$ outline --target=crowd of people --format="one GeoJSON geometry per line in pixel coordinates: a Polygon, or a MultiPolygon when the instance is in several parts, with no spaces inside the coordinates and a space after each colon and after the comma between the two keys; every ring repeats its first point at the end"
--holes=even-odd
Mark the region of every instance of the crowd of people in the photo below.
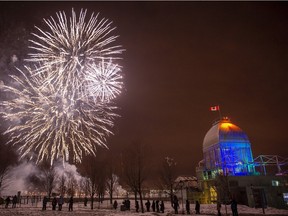
{"type": "MultiPolygon", "coordinates": [[[[51,202],[52,210],[56,210],[57,204],[58,206],[58,210],[61,211],[62,209],[62,205],[64,204],[64,200],[63,196],[58,197],[60,198],[53,197],[52,201],[51,202]]],[[[12,208],[16,208],[16,204],[20,202],[18,199],[18,197],[16,195],[12,197],[11,196],[7,196],[4,201],[5,205],[5,208],[9,208],[11,202],[12,204],[12,208]]],[[[46,196],[44,196],[42,200],[42,209],[44,212],[47,208],[47,203],[49,202],[49,198],[46,196]]],[[[69,211],[73,211],[73,196],[71,196],[68,202],[68,209],[69,211]]],[[[86,202],[86,206],[87,204],[88,199],[86,202]]]]}
{"type": "MultiPolygon", "coordinates": [[[[163,200],[152,200],[152,202],[150,202],[149,198],[145,203],[145,207],[147,212],[153,211],[151,212],[164,213],[165,211],[165,206],[163,200]]],[[[58,198],[54,197],[53,198],[51,202],[52,210],[57,210],[57,204],[58,206],[58,211],[61,211],[64,203],[64,199],[62,195],[58,198]]],[[[16,204],[18,203],[18,199],[16,195],[12,197],[10,196],[6,197],[5,202],[5,208],[9,207],[10,203],[12,203],[12,208],[16,208],[16,204]]],[[[174,195],[172,199],[172,205],[175,214],[179,214],[179,201],[176,195],[174,195]]],[[[129,199],[125,199],[122,203],[122,204],[120,208],[121,211],[129,210],[130,212],[131,204],[131,203],[129,199]]],[[[231,203],[231,207],[232,215],[234,216],[238,216],[237,203],[235,199],[232,199],[231,203]]],[[[47,208],[47,204],[49,200],[48,197],[45,196],[42,201],[42,209],[44,212],[47,208]]],[[[71,196],[68,201],[68,211],[73,211],[73,196],[71,196]]],[[[190,206],[190,202],[187,198],[185,205],[186,214],[191,214],[190,206]]],[[[195,214],[200,214],[200,205],[199,201],[195,201],[195,214]]],[[[218,216],[221,216],[221,203],[217,201],[216,207],[218,216]]],[[[139,206],[139,202],[137,199],[135,202],[135,208],[136,212],[139,212],[140,207],[139,206]]],[[[116,210],[118,207],[118,203],[116,199],[113,203],[113,208],[116,210]]],[[[86,196],[84,199],[84,206],[86,207],[88,202],[88,198],[86,196]]],[[[183,208],[181,213],[185,213],[183,208]]]]}
{"type": "MultiPolygon", "coordinates": [[[[151,212],[149,211],[160,213],[164,213],[165,211],[165,205],[163,200],[152,200],[151,203],[149,199],[143,204],[145,204],[145,208],[147,212],[151,212]]],[[[174,195],[172,199],[172,206],[174,210],[174,213],[177,214],[179,213],[179,201],[176,195],[174,195]]],[[[120,208],[121,211],[130,210],[130,201],[129,199],[125,199],[122,203],[121,207],[120,208]]],[[[187,215],[188,214],[190,214],[190,203],[188,199],[186,201],[185,207],[187,215]]],[[[196,214],[200,214],[200,203],[197,201],[196,200],[195,209],[196,214]]],[[[139,202],[137,199],[135,202],[135,211],[138,212],[139,212],[139,202]]],[[[117,209],[118,205],[118,202],[115,200],[113,204],[113,208],[116,209],[117,209]]]]}
{"type": "Polygon", "coordinates": [[[6,197],[5,202],[5,208],[8,208],[11,201],[12,201],[12,208],[16,208],[16,205],[18,201],[18,199],[16,195],[15,195],[11,198],[10,196],[6,197]]]}
{"type": "MultiPolygon", "coordinates": [[[[58,206],[58,211],[61,211],[62,209],[62,207],[64,203],[64,199],[62,195],[57,199],[56,197],[53,198],[51,202],[52,208],[52,210],[56,210],[57,204],[58,206]]],[[[45,196],[42,201],[42,209],[44,212],[47,208],[47,202],[49,201],[48,197],[45,196]]],[[[72,195],[69,199],[68,204],[68,211],[73,211],[73,197],[72,195]]],[[[84,201],[85,203],[85,200],[84,201]]]]}
{"type": "MultiPolygon", "coordinates": [[[[160,213],[164,213],[165,207],[163,200],[159,201],[160,200],[153,200],[152,203],[148,200],[145,203],[146,211],[150,213],[150,209],[154,212],[160,213]]],[[[175,214],[179,214],[179,201],[176,195],[172,199],[172,205],[175,214]]],[[[234,216],[238,216],[237,203],[235,199],[232,199],[231,203],[231,207],[232,215],[234,216]]],[[[128,199],[123,201],[121,208],[122,211],[126,210],[130,210],[130,200],[128,199]]],[[[185,205],[186,214],[191,214],[190,206],[190,202],[187,198],[185,205]]],[[[200,214],[200,205],[199,201],[195,201],[195,214],[200,214]]],[[[221,216],[221,203],[219,202],[218,201],[216,205],[218,216],[221,216]]],[[[137,199],[135,202],[135,208],[136,212],[139,212],[139,203],[137,199]]],[[[115,200],[113,204],[113,209],[117,209],[118,204],[116,200],[115,200]]],[[[181,213],[185,214],[184,209],[183,208],[181,213]]]]}
{"type": "MultiPolygon", "coordinates": [[[[235,199],[232,199],[231,204],[230,202],[232,214],[234,216],[238,216],[238,214],[237,203],[235,199]]],[[[217,207],[217,211],[218,215],[219,216],[223,215],[221,213],[221,204],[218,200],[216,207],[217,207]]]]}

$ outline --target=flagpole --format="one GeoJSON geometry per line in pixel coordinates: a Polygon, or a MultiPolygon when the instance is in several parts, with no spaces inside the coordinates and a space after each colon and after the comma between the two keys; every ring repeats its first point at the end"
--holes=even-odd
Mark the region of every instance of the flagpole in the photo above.
{"type": "Polygon", "coordinates": [[[218,110],[220,121],[222,120],[222,116],[219,104],[218,106],[218,110]]]}

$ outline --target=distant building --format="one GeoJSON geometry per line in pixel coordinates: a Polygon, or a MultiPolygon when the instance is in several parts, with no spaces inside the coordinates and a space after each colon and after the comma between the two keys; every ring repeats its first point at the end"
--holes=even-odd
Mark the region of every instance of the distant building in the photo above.
{"type": "Polygon", "coordinates": [[[199,162],[196,172],[199,188],[201,191],[199,198],[200,202],[205,203],[215,203],[219,201],[228,203],[233,198],[237,199],[238,203],[247,205],[251,207],[264,207],[268,206],[280,208],[288,208],[288,178],[281,168],[287,166],[288,160],[274,155],[258,156],[254,161],[250,142],[246,133],[227,118],[224,118],[219,121],[214,123],[210,129],[205,135],[203,143],[203,160],[199,162]],[[277,175],[274,173],[268,174],[266,167],[268,165],[272,165],[277,168],[277,175]]]}
{"type": "Polygon", "coordinates": [[[187,198],[188,199],[193,203],[197,200],[198,200],[198,196],[196,194],[199,190],[197,179],[196,177],[192,176],[178,176],[175,180],[174,186],[175,190],[175,194],[179,199],[183,199],[185,202],[187,198]]]}

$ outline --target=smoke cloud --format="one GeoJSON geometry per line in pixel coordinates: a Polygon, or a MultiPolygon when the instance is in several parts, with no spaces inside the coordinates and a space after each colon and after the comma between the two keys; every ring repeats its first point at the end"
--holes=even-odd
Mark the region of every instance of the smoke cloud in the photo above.
{"type": "MultiPolygon", "coordinates": [[[[11,169],[8,174],[9,177],[7,181],[7,187],[5,187],[1,193],[1,195],[8,195],[12,196],[17,194],[18,190],[19,192],[20,190],[23,195],[27,194],[29,189],[35,191],[36,189],[37,188],[32,188],[27,185],[31,185],[27,180],[30,176],[34,175],[38,176],[41,175],[40,171],[38,167],[35,163],[31,162],[24,162],[19,165],[11,169]]],[[[75,179],[76,179],[78,183],[82,177],[76,170],[77,169],[75,165],[70,165],[72,164],[65,163],[63,167],[63,161],[59,162],[61,161],[55,163],[55,169],[57,173],[57,176],[60,177],[64,174],[67,177],[68,173],[73,175],[75,179]]],[[[43,191],[38,191],[41,192],[43,191]]]]}

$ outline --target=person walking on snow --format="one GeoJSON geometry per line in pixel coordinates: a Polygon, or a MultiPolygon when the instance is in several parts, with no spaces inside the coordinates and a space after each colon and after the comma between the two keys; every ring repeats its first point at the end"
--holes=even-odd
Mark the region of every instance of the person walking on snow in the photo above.
{"type": "Polygon", "coordinates": [[[62,206],[64,202],[63,197],[62,195],[61,195],[58,200],[58,210],[61,211],[62,210],[62,206]]]}
{"type": "Polygon", "coordinates": [[[160,204],[160,212],[164,213],[164,210],[165,208],[163,200],[162,200],[160,204]]]}
{"type": "Polygon", "coordinates": [[[195,207],[196,214],[200,214],[200,204],[197,200],[196,202],[195,207]]]}
{"type": "Polygon", "coordinates": [[[139,212],[139,203],[137,199],[135,204],[136,212],[139,212]]]}
{"type": "Polygon", "coordinates": [[[57,200],[55,196],[52,201],[52,210],[56,210],[57,200]]]}
{"type": "Polygon", "coordinates": [[[73,211],[73,196],[71,196],[69,200],[69,206],[68,211],[73,211]]]}
{"type": "Polygon", "coordinates": [[[221,204],[219,200],[217,203],[217,208],[218,216],[221,216],[221,204]]]}
{"type": "Polygon", "coordinates": [[[187,214],[190,214],[190,203],[188,199],[186,201],[186,206],[185,204],[187,214]]]}
{"type": "Polygon", "coordinates": [[[48,199],[45,195],[42,202],[43,205],[42,208],[43,211],[46,210],[47,203],[48,201],[48,199]]]}

